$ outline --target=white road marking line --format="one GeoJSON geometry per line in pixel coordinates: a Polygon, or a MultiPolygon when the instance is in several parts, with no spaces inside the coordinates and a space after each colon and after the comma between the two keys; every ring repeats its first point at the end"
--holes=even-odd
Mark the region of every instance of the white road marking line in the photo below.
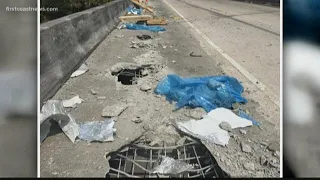
{"type": "MultiPolygon", "coordinates": [[[[203,33],[197,28],[188,20],[171,5],[165,0],[162,0],[173,10],[190,26],[194,30],[205,40],[217,51],[226,59],[243,75],[259,89],[262,91],[264,91],[266,90],[266,86],[260,81],[256,78],[243,67],[232,58],[213,42],[203,33]]],[[[280,106],[279,102],[274,100],[274,99],[278,99],[273,97],[272,98],[270,97],[271,101],[272,100],[279,108],[280,106]]]]}

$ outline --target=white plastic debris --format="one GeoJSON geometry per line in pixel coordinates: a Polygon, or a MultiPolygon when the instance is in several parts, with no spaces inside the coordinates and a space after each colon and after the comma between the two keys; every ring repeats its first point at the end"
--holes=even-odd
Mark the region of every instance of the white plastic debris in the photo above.
{"type": "Polygon", "coordinates": [[[81,75],[87,72],[89,69],[85,63],[81,65],[79,69],[72,73],[71,77],[76,77],[81,75]]]}
{"type": "Polygon", "coordinates": [[[64,100],[62,101],[63,107],[69,108],[73,108],[77,105],[75,104],[81,104],[84,100],[79,97],[79,95],[77,95],[72,98],[68,100],[64,100]]]}
{"type": "Polygon", "coordinates": [[[76,138],[79,134],[79,126],[75,121],[72,116],[66,113],[65,109],[64,109],[61,101],[53,100],[48,100],[43,106],[41,110],[40,117],[40,140],[41,142],[46,138],[50,131],[51,124],[50,120],[52,120],[57,121],[62,130],[73,143],[74,143],[76,138]]]}
{"type": "Polygon", "coordinates": [[[216,108],[208,113],[207,115],[204,115],[202,120],[192,120],[185,122],[175,122],[176,127],[185,133],[204,141],[224,146],[227,145],[230,137],[227,131],[220,128],[219,125],[221,122],[225,122],[229,123],[232,129],[243,127],[252,126],[252,122],[246,119],[240,117],[234,114],[231,110],[223,108],[216,108]]]}
{"type": "Polygon", "coordinates": [[[97,141],[103,142],[107,142],[114,141],[113,135],[116,130],[113,127],[115,123],[114,121],[110,119],[106,119],[105,121],[99,121],[87,122],[83,124],[80,124],[80,129],[79,138],[88,142],[97,141]]]}
{"type": "Polygon", "coordinates": [[[189,170],[193,169],[193,166],[187,163],[182,161],[176,160],[170,157],[167,157],[163,156],[160,165],[154,168],[153,173],[166,174],[179,174],[189,170]]]}

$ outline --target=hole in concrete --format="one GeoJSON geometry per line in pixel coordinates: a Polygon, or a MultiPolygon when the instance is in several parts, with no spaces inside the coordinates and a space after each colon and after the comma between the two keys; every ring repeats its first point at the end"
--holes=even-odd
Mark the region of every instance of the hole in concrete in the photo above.
{"type": "Polygon", "coordinates": [[[137,83],[138,78],[140,78],[146,76],[154,71],[154,67],[151,65],[145,65],[141,66],[133,68],[134,67],[128,68],[123,68],[120,72],[114,73],[111,74],[118,77],[118,82],[121,82],[121,84],[126,85],[132,85],[137,83]]]}
{"type": "Polygon", "coordinates": [[[131,144],[125,147],[121,150],[111,153],[106,156],[110,158],[109,163],[110,169],[106,176],[108,178],[122,178],[126,177],[133,178],[155,178],[159,177],[176,178],[217,178],[222,177],[226,178],[229,177],[218,165],[214,158],[206,148],[202,144],[195,141],[186,141],[184,145],[171,147],[152,147],[143,145],[135,144],[131,144]],[[189,164],[193,165],[194,169],[187,172],[182,173],[174,175],[158,175],[150,172],[161,163],[161,156],[165,156],[173,158],[177,160],[183,161],[189,164]]]}

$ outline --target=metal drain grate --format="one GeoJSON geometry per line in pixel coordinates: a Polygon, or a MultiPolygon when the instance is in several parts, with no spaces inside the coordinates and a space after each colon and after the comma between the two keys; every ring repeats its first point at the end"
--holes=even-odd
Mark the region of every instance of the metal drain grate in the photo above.
{"type": "Polygon", "coordinates": [[[110,166],[110,170],[105,177],[110,178],[121,178],[125,177],[134,178],[155,178],[159,177],[176,178],[217,178],[222,177],[226,178],[229,177],[218,165],[216,161],[212,156],[205,146],[197,142],[189,142],[185,144],[180,146],[165,147],[151,147],[143,145],[133,144],[129,145],[120,151],[108,154],[107,156],[110,156],[109,164],[110,166]],[[152,173],[152,170],[160,164],[160,160],[161,156],[165,156],[173,158],[177,160],[183,161],[194,166],[194,169],[180,174],[174,175],[168,175],[166,176],[152,173]]]}

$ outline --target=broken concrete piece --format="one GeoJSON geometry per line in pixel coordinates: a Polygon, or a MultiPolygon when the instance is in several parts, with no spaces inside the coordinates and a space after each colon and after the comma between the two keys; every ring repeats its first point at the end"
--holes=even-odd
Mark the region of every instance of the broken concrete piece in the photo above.
{"type": "Polygon", "coordinates": [[[72,98],[68,100],[64,100],[62,101],[63,107],[68,108],[73,108],[77,105],[75,104],[81,104],[84,100],[79,97],[79,95],[77,95],[72,98]]]}
{"type": "Polygon", "coordinates": [[[280,146],[279,142],[271,142],[267,148],[269,148],[267,149],[274,152],[275,151],[280,151],[280,146]]]}
{"type": "Polygon", "coordinates": [[[151,90],[151,87],[149,86],[150,85],[144,84],[140,86],[140,90],[142,91],[146,91],[144,92],[151,90]]]}
{"type": "Polygon", "coordinates": [[[245,135],[247,133],[246,130],[242,129],[239,130],[241,134],[245,135]]]}
{"type": "Polygon", "coordinates": [[[114,117],[119,116],[122,112],[128,108],[129,107],[125,104],[117,104],[119,105],[106,106],[103,110],[101,115],[104,117],[114,117]]]}
{"type": "Polygon", "coordinates": [[[241,142],[241,147],[242,151],[247,153],[251,153],[252,150],[251,147],[243,142],[241,142]]]}
{"type": "Polygon", "coordinates": [[[71,78],[79,76],[83,74],[89,70],[89,69],[85,63],[81,65],[80,68],[71,74],[71,78]]]}
{"type": "Polygon", "coordinates": [[[170,157],[167,157],[163,156],[160,165],[155,168],[154,167],[153,173],[168,174],[179,174],[189,170],[193,169],[193,166],[187,163],[182,161],[176,160],[170,157]]]}
{"type": "Polygon", "coordinates": [[[228,132],[231,132],[232,130],[232,129],[229,123],[225,122],[221,122],[219,125],[220,128],[228,132]]]}
{"type": "Polygon", "coordinates": [[[141,123],[143,121],[139,116],[134,118],[130,121],[137,123],[141,123]]]}
{"type": "Polygon", "coordinates": [[[261,156],[260,158],[260,162],[261,166],[266,166],[268,163],[267,158],[265,156],[261,156]]]}
{"type": "Polygon", "coordinates": [[[96,95],[98,93],[94,90],[92,89],[90,90],[92,95],[96,95]]]}
{"type": "Polygon", "coordinates": [[[110,72],[111,70],[112,75],[115,75],[126,69],[129,70],[135,70],[141,67],[137,64],[131,63],[122,62],[120,62],[111,67],[110,72]]]}
{"type": "Polygon", "coordinates": [[[243,163],[245,164],[243,165],[246,170],[254,171],[255,170],[254,163],[248,162],[247,163],[243,163]]]}
{"type": "Polygon", "coordinates": [[[186,116],[196,120],[199,120],[203,118],[201,117],[207,113],[201,108],[197,108],[195,109],[190,110],[188,113],[185,113],[186,116]]]}
{"type": "Polygon", "coordinates": [[[45,137],[46,138],[50,131],[51,124],[50,120],[55,120],[53,121],[59,122],[58,123],[62,130],[73,143],[75,142],[76,138],[79,134],[79,126],[75,121],[73,117],[67,113],[63,107],[62,103],[61,101],[53,100],[49,100],[42,107],[39,120],[40,120],[40,142],[44,141],[45,137]]]}
{"type": "Polygon", "coordinates": [[[109,119],[108,119],[104,121],[99,121],[87,122],[83,124],[80,124],[79,138],[88,142],[96,141],[103,142],[107,142],[114,141],[113,135],[115,131],[115,130],[113,127],[115,123],[113,120],[109,119]]]}
{"type": "Polygon", "coordinates": [[[274,156],[279,158],[280,156],[280,152],[279,151],[275,151],[273,154],[274,156]]]}

